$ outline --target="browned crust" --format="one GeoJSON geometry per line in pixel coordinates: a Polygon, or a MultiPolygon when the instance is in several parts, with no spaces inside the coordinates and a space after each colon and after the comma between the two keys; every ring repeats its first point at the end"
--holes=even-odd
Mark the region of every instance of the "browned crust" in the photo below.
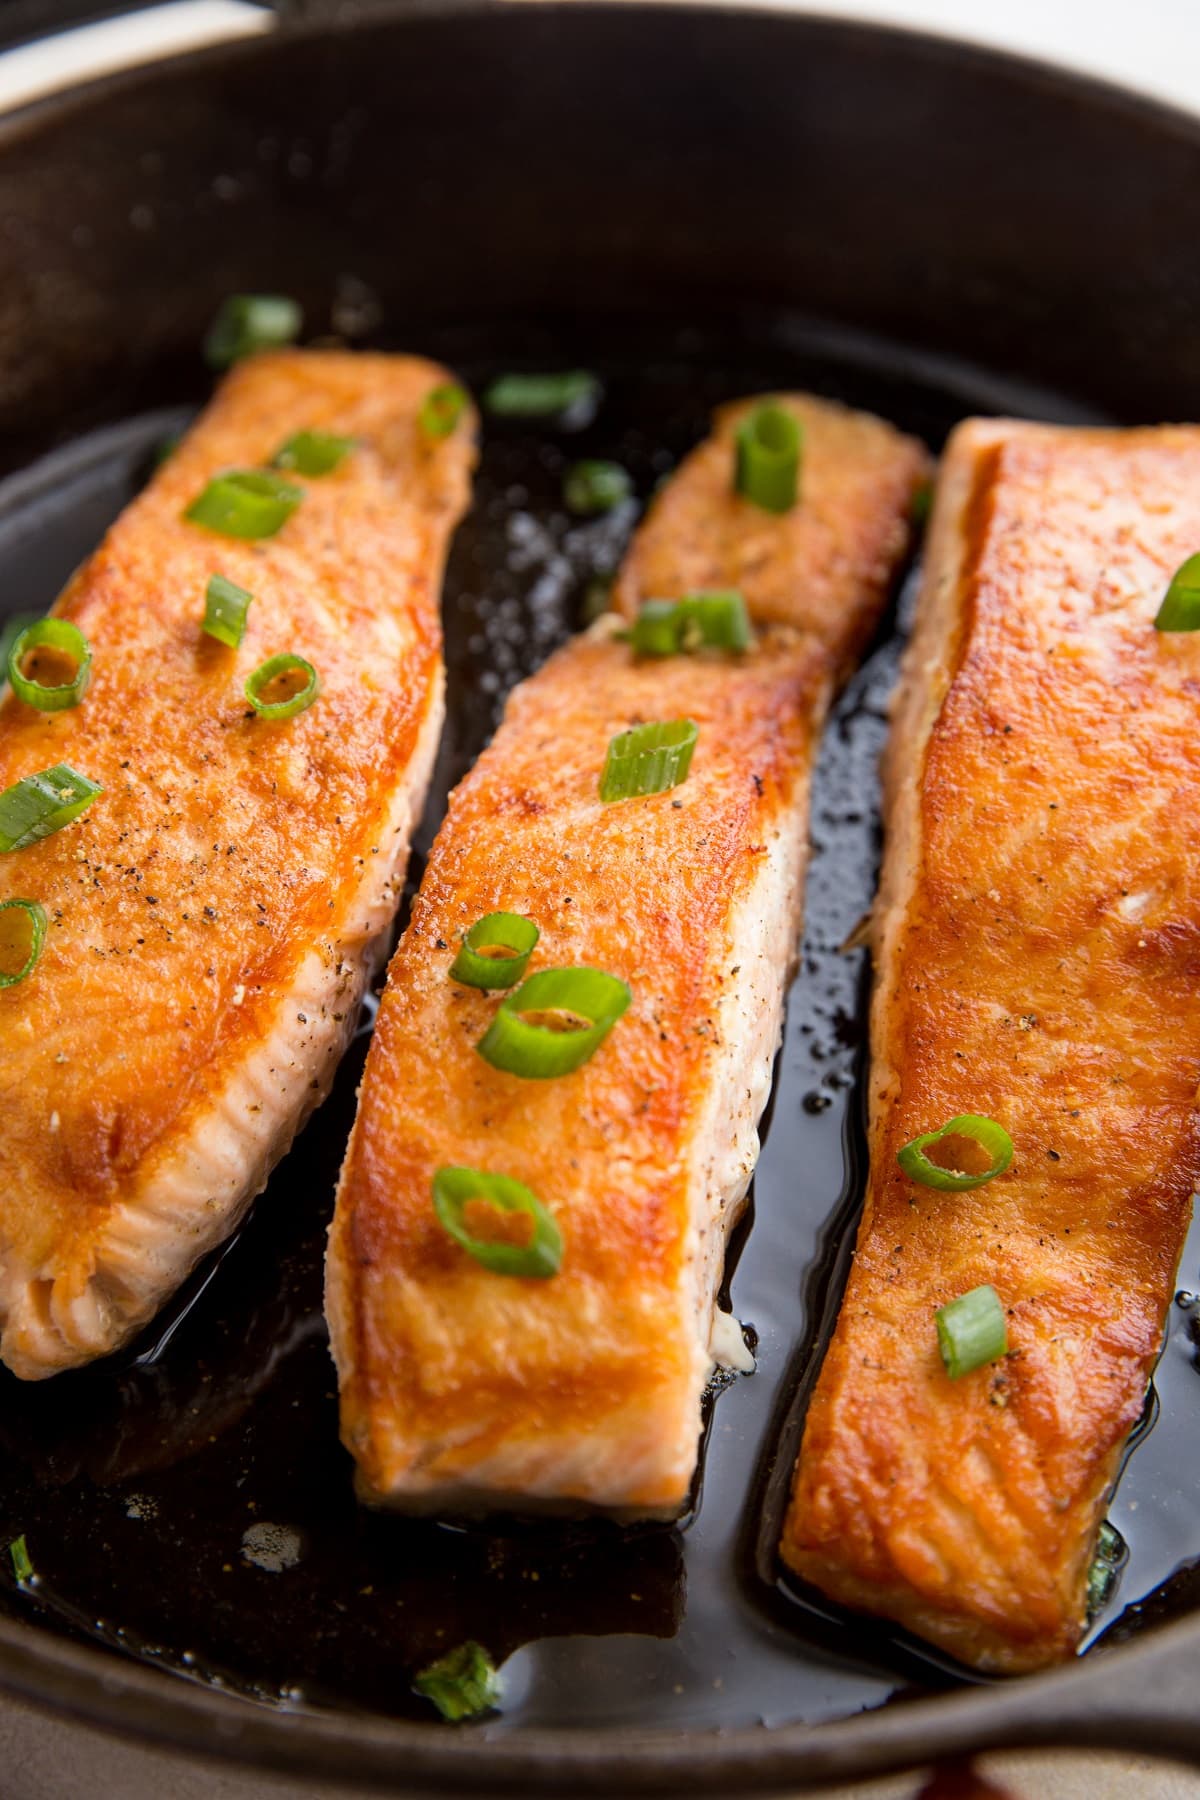
{"type": "Polygon", "coordinates": [[[888,830],[872,1023],[871,1177],[849,1285],[809,1412],[781,1548],[785,1562],[836,1600],[890,1617],[979,1668],[1017,1672],[1068,1657],[1080,1638],[1096,1529],[1154,1366],[1200,1165],[1196,1104],[1200,1027],[1194,996],[1200,969],[1200,755],[1195,727],[1200,641],[1156,633],[1151,624],[1168,577],[1200,541],[1200,432],[1190,427],[1115,434],[972,422],[952,440],[887,769],[888,830]],[[901,1144],[967,1110],[999,1118],[1017,1143],[1010,1173],[968,1194],[946,1195],[912,1185],[895,1166],[901,1144]],[[1011,1356],[953,1383],[940,1367],[932,1316],[936,1306],[987,1281],[1007,1307],[1011,1356]]]}
{"type": "MultiPolygon", "coordinates": [[[[293,351],[254,359],[229,376],[208,410],[70,586],[55,610],[86,632],[95,660],[86,700],[68,713],[40,714],[9,696],[0,707],[0,788],[55,762],[70,762],[105,789],[79,822],[0,861],[0,895],[34,895],[51,916],[46,946],[34,979],[0,992],[0,1089],[8,1119],[0,1154],[0,1263],[10,1286],[43,1285],[65,1309],[87,1292],[111,1220],[143,1204],[160,1210],[161,1233],[133,1261],[187,1269],[190,1233],[203,1246],[210,1222],[168,1217],[178,1162],[247,1058],[278,1030],[280,1006],[306,958],[361,939],[371,867],[395,862],[395,796],[440,704],[439,579],[449,534],[466,501],[474,452],[470,417],[453,437],[430,443],[417,427],[421,401],[446,372],[420,359],[293,351]],[[221,468],[266,464],[288,436],[302,428],[337,429],[358,441],[339,471],[307,483],[304,502],[275,538],[254,545],[216,536],[183,519],[184,508],[221,468]],[[247,673],[276,650],[298,650],[317,666],[323,687],[315,706],[281,726],[255,719],[242,694],[247,673]],[[218,570],[254,593],[247,633],[236,653],[202,635],[205,582],[218,570]]],[[[279,1149],[303,1110],[304,1096],[280,1102],[279,1149]]],[[[132,1299],[112,1271],[113,1332],[132,1299]]],[[[291,1058],[305,1060],[307,1033],[292,1022],[291,1058]]],[[[256,1148],[247,1171],[251,1191],[261,1176],[256,1148]]],[[[214,1189],[212,1210],[234,1203],[214,1189]]]]}
{"type": "Polygon", "coordinates": [[[927,468],[923,451],[882,424],[789,396],[817,424],[804,500],[820,506],[809,535],[732,497],[728,432],[737,408],[721,415],[717,443],[690,456],[639,532],[620,584],[620,600],[739,583],[757,620],[796,613],[738,661],[692,657],[640,663],[611,638],[574,642],[514,694],[496,740],[454,796],[391,973],[366,1072],[329,1247],[328,1307],[342,1387],[342,1428],[367,1498],[405,1504],[563,1499],[659,1515],[679,1509],[694,1470],[712,1288],[727,1227],[749,1177],[798,905],[812,746],[838,670],[873,623],[906,540],[912,493],[927,468]],[[474,1051],[496,1003],[446,980],[463,929],[500,907],[533,916],[542,930],[535,967],[590,962],[628,980],[634,1002],[601,1051],[572,1077],[534,1085],[490,1069],[474,1051]],[[430,1208],[431,1175],[444,1162],[503,1169],[529,1184],[553,1209],[567,1241],[563,1269],[551,1282],[520,1282],[489,1275],[445,1237],[430,1208]],[[690,777],[677,792],[610,808],[599,804],[597,783],[610,735],[640,719],[688,715],[701,725],[690,777]],[[722,1095],[713,1071],[732,1069],[730,1036],[765,1021],[760,1091],[722,1095]],[[697,1147],[718,1101],[741,1121],[718,1129],[710,1165],[697,1147]],[[830,519],[855,518],[837,559],[824,539],[830,519]],[[767,553],[738,562],[739,542],[752,531],[767,553]],[[717,1163],[742,1144],[745,1166],[718,1172],[717,1163]],[[719,548],[706,537],[715,515],[725,519],[719,548]]]}

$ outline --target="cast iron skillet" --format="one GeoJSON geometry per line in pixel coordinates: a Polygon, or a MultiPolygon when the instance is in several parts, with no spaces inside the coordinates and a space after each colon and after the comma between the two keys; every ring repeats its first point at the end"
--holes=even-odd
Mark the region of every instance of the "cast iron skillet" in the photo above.
{"type": "MultiPolygon", "coordinates": [[[[623,454],[645,495],[725,393],[794,380],[873,406],[937,441],[956,415],[979,408],[1134,421],[1200,416],[1200,124],[1096,83],[928,38],[764,12],[650,5],[320,5],[285,13],[275,35],[117,78],[29,109],[0,125],[0,470],[35,468],[0,491],[0,609],[43,601],[130,491],[152,438],[202,394],[194,346],[225,292],[266,287],[298,294],[317,328],[447,355],[475,382],[502,362],[599,362],[611,400],[586,447],[623,454]]],[[[870,892],[871,770],[896,641],[887,633],[838,715],[819,778],[809,931],[760,1179],[758,1216],[732,1287],[760,1330],[760,1374],[714,1400],[704,1501],[684,1536],[496,1537],[518,1574],[543,1576],[542,1634],[574,1630],[577,1710],[605,1691],[632,1692],[637,1646],[687,1643],[688,1618],[703,1614],[715,1553],[772,1658],[770,1728],[745,1723],[711,1699],[671,1727],[672,1703],[595,1713],[590,1731],[535,1723],[457,1731],[388,1716],[387,1683],[343,1634],[306,1704],[250,1680],[236,1590],[301,1637],[282,1585],[227,1590],[203,1576],[198,1603],[228,1620],[230,1656],[189,1656],[186,1579],[164,1575],[158,1638],[144,1628],[155,1541],[140,1488],[224,1496],[233,1472],[188,1439],[181,1381],[215,1442],[264,1450],[285,1490],[297,1452],[284,1413],[295,1379],[338,1507],[349,1479],[329,1425],[328,1368],[313,1316],[314,1261],[357,1063],[212,1279],[116,1368],[0,1396],[0,1532],[26,1529],[47,1583],[38,1604],[7,1591],[0,1619],[0,1681],[14,1692],[119,1731],[282,1770],[410,1793],[766,1793],[898,1769],[968,1749],[1039,1744],[1132,1747],[1200,1762],[1192,1669],[1200,1620],[1153,1623],[1193,1597],[1186,1564],[1200,1558],[1187,1330],[1177,1317],[1159,1381],[1165,1417],[1135,1456],[1117,1502],[1155,1519],[1147,1546],[1131,1536],[1136,1605],[1075,1668],[1024,1682],[968,1687],[880,1629],[827,1618],[772,1585],[771,1528],[799,1419],[794,1400],[833,1308],[857,1179],[855,966],[835,959],[839,908],[870,892]],[[795,1708],[777,1701],[794,1645],[795,1708]],[[638,1592],[597,1596],[593,1570],[638,1592]],[[357,1700],[337,1685],[344,1642],[357,1700]],[[788,1219],[789,1180],[812,1189],[788,1219]],[[841,1703],[814,1703],[819,1674],[841,1703]]],[[[475,515],[458,541],[447,592],[452,718],[437,785],[439,795],[484,741],[501,691],[577,620],[578,586],[616,553],[622,524],[575,536],[553,506],[564,447],[514,433],[488,440],[475,515]]],[[[493,1577],[470,1543],[426,1534],[420,1555],[453,1575],[457,1623],[493,1577]]],[[[406,1525],[347,1525],[341,1562],[386,1570],[406,1525]]],[[[18,30],[112,7],[20,4],[18,30]]],[[[512,1644],[539,1637],[511,1583],[512,1644]]],[[[438,1579],[400,1585],[436,1612],[438,1579]]]]}

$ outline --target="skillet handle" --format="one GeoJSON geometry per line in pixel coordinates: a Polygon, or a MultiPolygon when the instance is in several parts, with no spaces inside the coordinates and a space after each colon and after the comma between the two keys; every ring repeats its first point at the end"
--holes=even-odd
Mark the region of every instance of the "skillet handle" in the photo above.
{"type": "Polygon", "coordinates": [[[1119,1653],[1098,1648],[1062,1676],[1014,1684],[1014,1704],[994,1748],[1073,1748],[1139,1752],[1200,1768],[1200,1706],[1197,1699],[1197,1661],[1200,1645],[1195,1619],[1149,1632],[1119,1653]]]}

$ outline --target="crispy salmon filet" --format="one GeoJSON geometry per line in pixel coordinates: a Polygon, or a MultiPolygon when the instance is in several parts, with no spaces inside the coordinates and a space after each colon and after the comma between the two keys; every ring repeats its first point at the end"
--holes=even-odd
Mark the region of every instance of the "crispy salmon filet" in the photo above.
{"type": "Polygon", "coordinates": [[[291,351],[257,358],[235,369],[193,430],[123,515],[55,608],[85,632],[95,660],[90,690],[74,710],[43,714],[8,694],[0,707],[0,787],[64,762],[103,786],[87,813],[54,835],[0,858],[0,896],[37,898],[50,918],[43,956],[30,978],[0,991],[0,1086],[6,1122],[0,1146],[0,1356],[20,1377],[39,1378],[114,1350],[156,1311],[201,1256],[228,1233],[330,1081],[402,883],[411,824],[422,803],[443,714],[438,588],[449,536],[467,502],[474,447],[469,417],[446,439],[427,439],[417,420],[424,398],[446,373],[414,358],[291,351]],[[288,437],[305,430],[331,431],[356,440],[340,467],[316,480],[293,475],[305,498],[275,537],[252,543],[212,534],[181,515],[219,470],[266,465],[288,437]],[[280,722],[256,717],[242,690],[248,674],[271,654],[298,652],[318,669],[322,693],[306,711],[280,722]],[[217,571],[254,594],[241,647],[233,651],[202,633],[207,580],[217,571]]]}
{"type": "Polygon", "coordinates": [[[752,1175],[800,917],[811,757],[836,679],[875,620],[907,538],[911,496],[927,469],[923,451],[882,424],[799,399],[789,402],[838,428],[809,446],[805,493],[831,522],[852,506],[855,530],[808,538],[791,514],[776,519],[732,494],[734,408],[659,497],[631,552],[619,596],[631,608],[644,588],[671,598],[693,585],[742,588],[754,616],[772,621],[749,654],[639,660],[605,620],[513,693],[496,739],[452,798],[382,1002],[331,1232],[326,1301],[340,1381],[342,1430],[366,1500],[416,1509],[594,1507],[626,1515],[673,1516],[684,1504],[694,1470],[723,1247],[752,1175]],[[492,1067],[476,1052],[498,1000],[448,978],[461,936],[478,918],[501,909],[531,917],[542,931],[530,969],[589,964],[627,981],[633,1002],[589,1062],[559,1079],[531,1081],[492,1067]],[[430,1204],[433,1175],[444,1164],[502,1173],[525,1183],[552,1213],[565,1242],[560,1272],[543,1280],[493,1273],[447,1235],[430,1204]],[[609,739],[637,722],[689,717],[700,731],[688,779],[671,791],[605,805],[597,792],[609,739]],[[763,553],[753,564],[742,553],[751,532],[763,553]]]}
{"type": "Polygon", "coordinates": [[[1126,1441],[1144,1406],[1200,1169],[1197,1081],[1200,1076],[1200,827],[1200,636],[1158,633],[1152,623],[1171,574],[1200,544],[1200,429],[1111,432],[970,421],[956,432],[944,462],[915,634],[907,654],[885,769],[887,844],[876,922],[868,1192],[849,1284],[808,1414],[781,1548],[785,1563],[836,1601],[888,1616],[978,1669],[1020,1672],[1070,1656],[1084,1631],[1089,1562],[1126,1441]],[[966,1112],[996,1118],[1016,1143],[1010,1171],[968,1192],[941,1192],[909,1181],[895,1161],[904,1143],[966,1112]],[[983,1283],[995,1287],[1007,1314],[1010,1355],[951,1381],[939,1358],[933,1310],[983,1283]]]}

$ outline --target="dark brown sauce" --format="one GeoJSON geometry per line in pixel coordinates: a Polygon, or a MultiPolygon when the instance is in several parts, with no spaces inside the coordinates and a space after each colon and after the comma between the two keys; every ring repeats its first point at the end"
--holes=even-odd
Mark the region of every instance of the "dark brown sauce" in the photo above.
{"type": "MultiPolygon", "coordinates": [[[[0,1567],[0,1603],[45,1625],[276,1705],[337,1705],[428,1717],[409,1689],[413,1670],[469,1636],[506,1662],[506,1710],[484,1730],[501,1733],[533,1722],[593,1728],[649,1723],[708,1726],[836,1717],[960,1677],[881,1627],[807,1602],[781,1585],[773,1551],[806,1390],[834,1316],[861,1186],[865,952],[838,953],[872,895],[878,850],[876,762],[899,645],[892,624],[839,705],[817,769],[806,934],[754,1197],[730,1285],[733,1306],[757,1340],[758,1373],[713,1383],[700,1488],[684,1529],[507,1520],[471,1527],[370,1515],[353,1501],[350,1461],[337,1442],[334,1376],[320,1310],[322,1247],[373,1008],[326,1104],[275,1176],[247,1225],[127,1354],[36,1387],[0,1379],[0,1543],[24,1532],[39,1583],[23,1594],[0,1567]]],[[[595,424],[575,436],[505,425],[487,432],[473,513],[456,540],[445,593],[450,717],[412,871],[412,888],[451,786],[484,746],[505,693],[577,625],[590,582],[614,569],[638,511],[632,503],[597,521],[571,521],[558,499],[564,464],[579,455],[614,457],[631,470],[641,502],[703,431],[712,405],[738,393],[802,384],[878,410],[937,445],[963,412],[1001,409],[1078,419],[1080,408],[872,345],[755,320],[733,342],[684,333],[665,347],[599,333],[459,332],[419,345],[454,362],[475,387],[509,364],[598,367],[607,395],[595,424]]],[[[1095,1628],[1117,1634],[1200,1601],[1200,1464],[1190,1417],[1197,1403],[1195,1309],[1176,1308],[1157,1386],[1163,1418],[1133,1453],[1111,1515],[1130,1548],[1116,1594],[1095,1628]]],[[[15,611],[47,604],[143,477],[152,446],[187,416],[174,410],[135,419],[67,448],[0,489],[0,592],[15,611]]],[[[1200,1239],[1192,1233],[1180,1279],[1198,1276],[1200,1239]]]]}

